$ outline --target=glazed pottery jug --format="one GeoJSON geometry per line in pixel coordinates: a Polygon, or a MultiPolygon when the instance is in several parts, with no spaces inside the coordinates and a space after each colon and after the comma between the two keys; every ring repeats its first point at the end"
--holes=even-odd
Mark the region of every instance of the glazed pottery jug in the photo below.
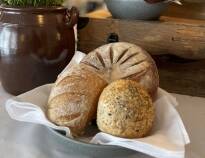
{"type": "Polygon", "coordinates": [[[76,8],[69,9],[62,7],[29,8],[16,8],[5,6],[1,6],[0,9],[0,80],[5,90],[14,95],[20,94],[41,85],[54,82],[59,74],[69,62],[74,54],[75,50],[75,39],[73,26],[77,23],[78,17],[78,12],[76,8]]]}

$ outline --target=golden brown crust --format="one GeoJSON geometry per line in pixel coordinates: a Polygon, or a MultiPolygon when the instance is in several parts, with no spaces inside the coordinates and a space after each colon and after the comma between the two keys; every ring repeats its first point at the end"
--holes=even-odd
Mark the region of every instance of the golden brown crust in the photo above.
{"type": "Polygon", "coordinates": [[[119,79],[129,79],[137,81],[147,90],[152,97],[153,99],[155,95],[156,95],[159,84],[159,78],[157,68],[154,61],[153,60],[149,54],[144,50],[136,45],[124,42],[120,42],[116,43],[113,43],[105,45],[96,49],[88,54],[81,62],[83,64],[87,65],[92,71],[96,73],[104,79],[109,83],[119,79]]]}
{"type": "Polygon", "coordinates": [[[119,80],[112,83],[105,88],[102,93],[99,100],[97,114],[97,124],[100,130],[106,133],[112,134],[112,135],[121,137],[130,138],[139,138],[147,135],[151,128],[153,124],[154,118],[154,107],[151,99],[149,95],[144,88],[134,81],[128,80],[119,80]]]}
{"type": "Polygon", "coordinates": [[[107,84],[119,79],[131,79],[139,82],[153,97],[156,93],[159,82],[157,71],[155,64],[151,57],[143,50],[139,47],[135,45],[122,42],[118,42],[120,43],[115,43],[106,45],[96,49],[90,53],[82,60],[80,64],[69,68],[63,71],[59,76],[51,92],[48,103],[48,108],[47,115],[50,120],[54,123],[61,126],[66,126],[70,128],[75,135],[81,134],[89,122],[94,118],[96,118],[96,112],[98,100],[100,95],[104,88],[107,84]]]}
{"type": "Polygon", "coordinates": [[[107,84],[106,82],[97,75],[91,71],[83,65],[79,65],[74,68],[77,71],[69,70],[71,72],[66,74],[69,76],[60,77],[57,81],[52,89],[49,99],[48,104],[48,108],[47,115],[49,119],[57,125],[70,127],[74,135],[80,135],[84,130],[87,125],[92,119],[96,115],[98,98],[103,89],[107,84]]]}

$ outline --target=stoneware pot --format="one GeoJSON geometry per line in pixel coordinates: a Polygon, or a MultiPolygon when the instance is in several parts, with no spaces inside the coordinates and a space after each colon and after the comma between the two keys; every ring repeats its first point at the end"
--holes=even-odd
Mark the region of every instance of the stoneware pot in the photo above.
{"type": "Polygon", "coordinates": [[[32,89],[38,86],[55,81],[57,76],[71,60],[75,50],[75,39],[73,26],[77,23],[78,17],[78,12],[76,8],[69,10],[63,7],[29,8],[16,8],[5,6],[1,6],[0,9],[0,73],[0,79],[5,90],[12,94],[17,95],[32,89]]]}
{"type": "Polygon", "coordinates": [[[114,19],[115,18],[123,19],[150,20],[154,20],[158,18],[164,10],[168,7],[168,3],[162,2],[162,0],[121,0],[105,0],[105,2],[109,11],[110,11],[114,19]]]}

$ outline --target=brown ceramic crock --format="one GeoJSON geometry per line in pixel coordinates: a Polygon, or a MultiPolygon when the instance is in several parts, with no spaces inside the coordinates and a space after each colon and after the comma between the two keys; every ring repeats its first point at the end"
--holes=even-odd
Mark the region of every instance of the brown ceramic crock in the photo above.
{"type": "Polygon", "coordinates": [[[59,74],[70,61],[75,51],[75,40],[73,27],[77,22],[78,16],[78,12],[76,8],[69,10],[63,7],[37,8],[16,8],[1,6],[0,9],[0,78],[2,84],[6,91],[12,94],[17,95],[44,84],[54,82],[59,74]]]}

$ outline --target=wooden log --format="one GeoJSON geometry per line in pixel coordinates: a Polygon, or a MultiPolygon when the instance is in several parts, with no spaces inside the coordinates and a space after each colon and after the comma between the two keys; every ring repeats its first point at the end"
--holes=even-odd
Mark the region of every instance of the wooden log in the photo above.
{"type": "Polygon", "coordinates": [[[159,56],[153,56],[157,65],[159,73],[160,79],[160,87],[170,92],[175,93],[188,95],[201,97],[205,97],[205,68],[204,70],[205,64],[205,60],[189,60],[178,58],[174,56],[166,55],[161,55],[159,56]]]}
{"type": "Polygon", "coordinates": [[[79,24],[80,29],[79,30],[79,44],[78,48],[84,52],[88,52],[102,45],[107,43],[107,39],[110,33],[115,33],[119,36],[119,40],[133,43],[138,45],[142,47],[147,50],[150,54],[155,55],[170,54],[189,59],[205,59],[205,21],[201,20],[180,19],[176,18],[165,17],[161,17],[160,21],[135,21],[112,19],[111,18],[103,19],[81,18],[79,24]]]}

